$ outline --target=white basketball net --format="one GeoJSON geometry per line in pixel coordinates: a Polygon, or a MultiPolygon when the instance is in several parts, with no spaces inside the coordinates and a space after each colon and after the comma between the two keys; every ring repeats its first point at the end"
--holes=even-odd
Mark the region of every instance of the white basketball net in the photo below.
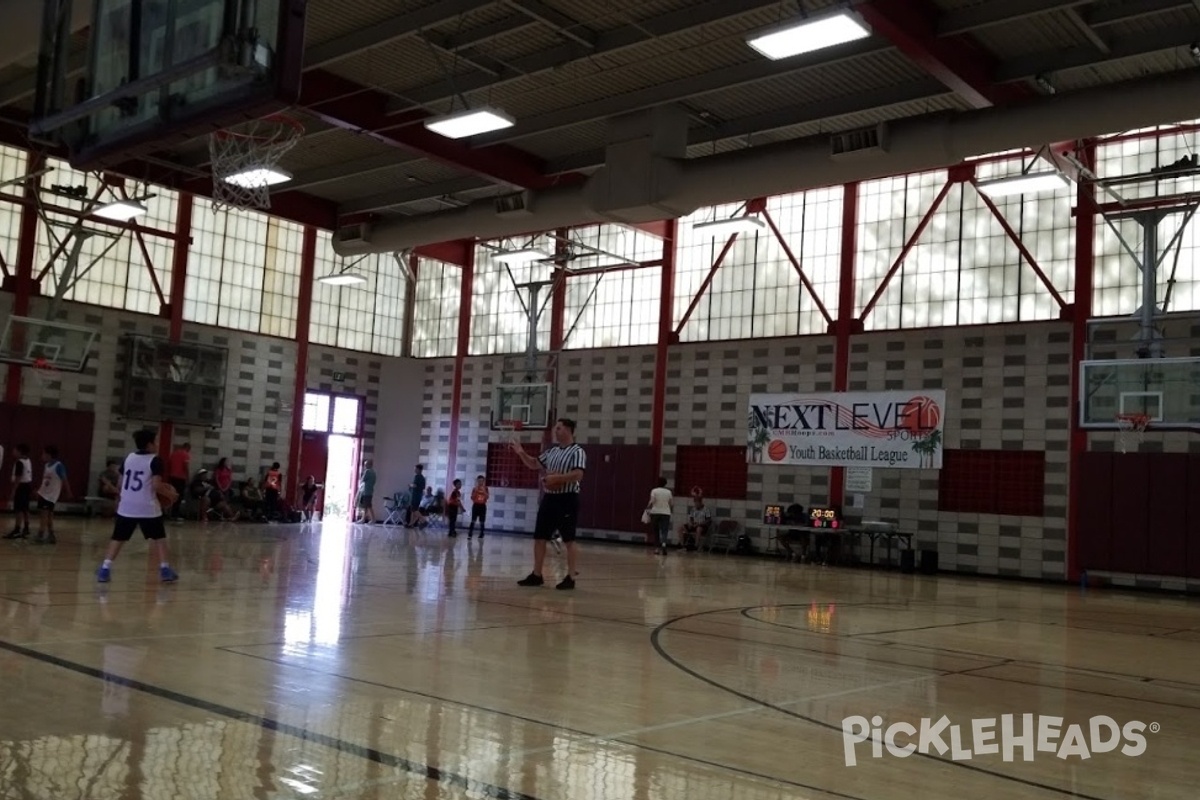
{"type": "Polygon", "coordinates": [[[1150,422],[1150,416],[1138,414],[1123,414],[1117,416],[1116,421],[1118,432],[1119,445],[1122,453],[1128,453],[1131,447],[1136,449],[1138,443],[1147,429],[1150,422]]]}
{"type": "Polygon", "coordinates": [[[253,120],[212,133],[209,137],[209,147],[213,176],[212,200],[215,211],[231,208],[252,209],[270,209],[270,182],[267,171],[276,170],[281,159],[299,140],[303,132],[302,126],[289,118],[277,115],[257,120],[253,120]]]}

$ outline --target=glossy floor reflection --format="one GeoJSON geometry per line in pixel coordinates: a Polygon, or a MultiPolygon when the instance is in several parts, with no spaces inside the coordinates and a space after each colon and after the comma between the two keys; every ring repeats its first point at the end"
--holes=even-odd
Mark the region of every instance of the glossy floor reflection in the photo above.
{"type": "MultiPolygon", "coordinates": [[[[542,800],[841,798],[1192,798],[1200,777],[1194,746],[1200,739],[1200,606],[1177,598],[1081,592],[1073,588],[843,570],[675,552],[664,560],[632,548],[585,544],[577,592],[518,588],[514,582],[528,572],[529,540],[504,536],[471,542],[377,527],[309,526],[171,527],[179,584],[159,585],[144,542],[135,541],[118,560],[112,583],[98,588],[93,573],[109,531],[107,523],[65,520],[56,547],[3,543],[0,557],[0,798],[535,798],[542,800]],[[848,766],[842,719],[856,715],[920,727],[943,716],[959,727],[958,742],[905,757],[859,743],[848,766]],[[1103,752],[1107,728],[1092,740],[1090,719],[1146,724],[1144,753],[1103,752]],[[1027,713],[1045,750],[1002,739],[1000,717],[1015,714],[1018,735],[1027,713]],[[1077,723],[1090,758],[1062,748],[1077,723]],[[997,719],[990,739],[971,728],[976,719],[997,719]]],[[[901,732],[896,746],[920,740],[901,732]]]]}

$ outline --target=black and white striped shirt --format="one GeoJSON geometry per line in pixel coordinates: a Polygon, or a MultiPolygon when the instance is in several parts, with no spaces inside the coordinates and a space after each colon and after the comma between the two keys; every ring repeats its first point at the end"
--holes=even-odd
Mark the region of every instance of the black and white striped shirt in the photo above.
{"type": "MultiPolygon", "coordinates": [[[[550,473],[565,473],[577,469],[586,470],[586,457],[583,449],[577,442],[566,446],[555,445],[541,454],[538,459],[544,468],[550,473]]],[[[559,488],[546,490],[550,494],[577,493],[581,490],[580,482],[571,482],[559,488]]]]}

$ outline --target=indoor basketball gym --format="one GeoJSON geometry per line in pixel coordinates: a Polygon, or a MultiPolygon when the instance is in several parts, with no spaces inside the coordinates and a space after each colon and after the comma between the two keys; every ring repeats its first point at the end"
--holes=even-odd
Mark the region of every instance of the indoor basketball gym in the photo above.
{"type": "Polygon", "coordinates": [[[9,0],[0,37],[0,504],[0,798],[850,798],[1191,798],[1200,701],[1200,278],[1198,270],[1200,7],[1194,0],[727,0],[585,3],[574,0],[394,0],[376,5],[232,0],[9,0]],[[579,574],[568,592],[563,545],[550,546],[543,588],[525,588],[543,482],[513,451],[542,452],[559,417],[574,420],[587,461],[578,509],[579,574]],[[99,583],[125,457],[148,428],[181,503],[162,502],[173,583],[138,535],[99,583]],[[488,485],[486,536],[445,512],[455,478],[469,491],[480,475],[488,485]],[[666,554],[656,553],[648,497],[662,476],[673,496],[666,554]],[[367,485],[378,524],[356,523],[367,485]],[[15,507],[21,491],[34,497],[27,523],[15,507]]]}

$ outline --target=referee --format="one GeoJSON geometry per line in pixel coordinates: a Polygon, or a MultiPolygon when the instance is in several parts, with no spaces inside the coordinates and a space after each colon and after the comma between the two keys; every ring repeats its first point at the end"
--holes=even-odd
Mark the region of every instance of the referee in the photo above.
{"type": "Polygon", "coordinates": [[[547,471],[542,481],[545,492],[538,509],[534,535],[534,569],[530,575],[517,583],[521,586],[536,587],[544,585],[543,566],[548,542],[557,530],[566,546],[568,567],[567,576],[555,587],[560,590],[575,589],[576,559],[575,537],[579,505],[579,493],[586,466],[584,449],[574,441],[576,422],[566,418],[559,418],[553,430],[555,444],[536,458],[526,453],[520,442],[512,441],[512,448],[527,468],[547,471]]]}

